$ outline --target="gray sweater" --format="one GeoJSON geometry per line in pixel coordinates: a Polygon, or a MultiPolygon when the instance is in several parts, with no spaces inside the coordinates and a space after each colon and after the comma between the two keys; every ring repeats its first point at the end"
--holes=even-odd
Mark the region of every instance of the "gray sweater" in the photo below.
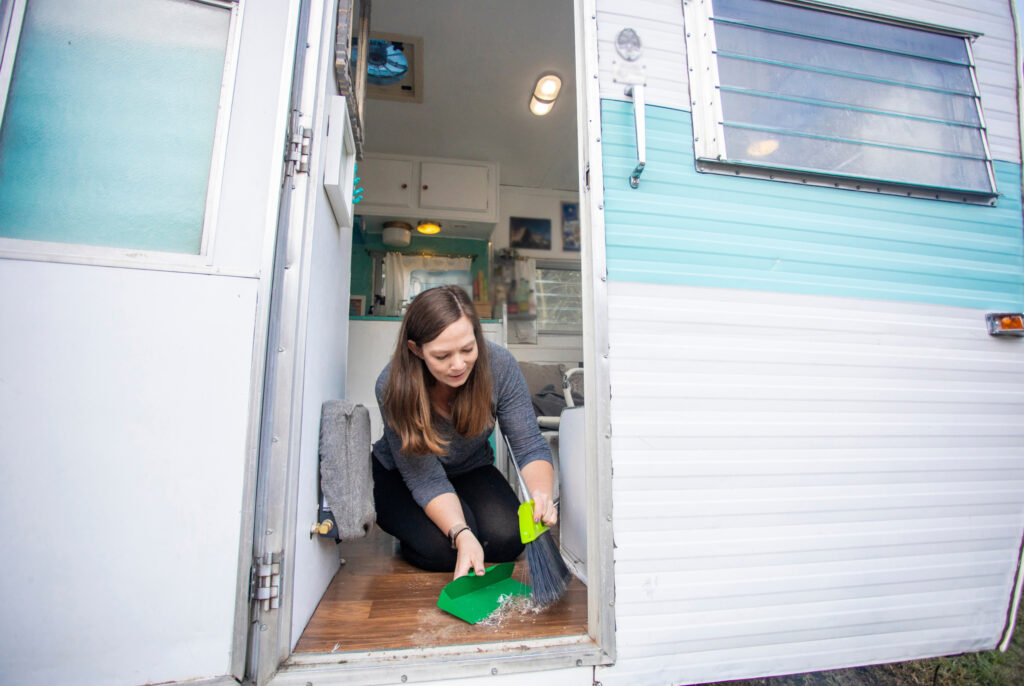
{"type": "MultiPolygon", "coordinates": [[[[373,445],[373,454],[385,468],[399,470],[415,501],[423,508],[438,495],[455,492],[447,476],[456,476],[494,462],[493,450],[489,442],[490,430],[472,438],[455,433],[451,421],[435,415],[435,424],[445,436],[452,436],[446,455],[413,456],[402,453],[400,436],[389,426],[382,400],[390,369],[390,363],[379,375],[375,389],[384,425],[384,435],[373,445]]],[[[499,426],[508,438],[520,469],[530,462],[540,459],[551,462],[550,452],[540,432],[524,377],[510,351],[488,341],[488,352],[493,384],[492,396],[499,426]]]]}

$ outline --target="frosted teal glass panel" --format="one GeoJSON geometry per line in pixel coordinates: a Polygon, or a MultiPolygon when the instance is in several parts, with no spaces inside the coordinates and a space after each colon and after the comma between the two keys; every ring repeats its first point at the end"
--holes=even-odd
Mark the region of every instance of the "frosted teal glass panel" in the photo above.
{"type": "Polygon", "coordinates": [[[90,0],[28,0],[0,134],[0,237],[199,254],[209,174],[231,11],[187,0],[90,0]]]}

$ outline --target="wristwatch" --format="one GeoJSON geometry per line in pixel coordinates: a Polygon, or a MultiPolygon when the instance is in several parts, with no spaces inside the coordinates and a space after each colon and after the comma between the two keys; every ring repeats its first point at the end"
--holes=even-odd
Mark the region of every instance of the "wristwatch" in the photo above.
{"type": "Polygon", "coordinates": [[[456,549],[456,541],[458,536],[463,532],[471,528],[465,523],[460,523],[451,527],[448,533],[448,537],[450,541],[452,549],[456,549]]]}

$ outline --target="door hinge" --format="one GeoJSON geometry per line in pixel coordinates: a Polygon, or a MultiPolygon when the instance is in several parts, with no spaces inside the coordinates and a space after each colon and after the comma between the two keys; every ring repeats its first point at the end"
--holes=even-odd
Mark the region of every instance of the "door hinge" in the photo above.
{"type": "Polygon", "coordinates": [[[260,558],[254,558],[250,573],[250,601],[259,601],[260,609],[264,611],[278,609],[279,605],[281,553],[273,553],[267,552],[260,558]]]}
{"type": "Polygon", "coordinates": [[[300,122],[301,114],[298,110],[293,110],[291,120],[287,150],[285,158],[286,166],[285,173],[286,177],[291,177],[298,173],[307,173],[309,169],[309,157],[311,141],[311,128],[302,126],[300,122]]]}

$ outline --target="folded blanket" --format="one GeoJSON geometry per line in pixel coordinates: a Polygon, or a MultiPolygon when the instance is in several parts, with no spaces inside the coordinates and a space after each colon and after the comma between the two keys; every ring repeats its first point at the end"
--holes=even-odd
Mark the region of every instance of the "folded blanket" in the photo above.
{"type": "Polygon", "coordinates": [[[371,464],[370,423],[367,407],[347,400],[328,400],[322,405],[319,445],[321,488],[335,521],[339,538],[348,539],[365,536],[375,521],[371,464]]]}

